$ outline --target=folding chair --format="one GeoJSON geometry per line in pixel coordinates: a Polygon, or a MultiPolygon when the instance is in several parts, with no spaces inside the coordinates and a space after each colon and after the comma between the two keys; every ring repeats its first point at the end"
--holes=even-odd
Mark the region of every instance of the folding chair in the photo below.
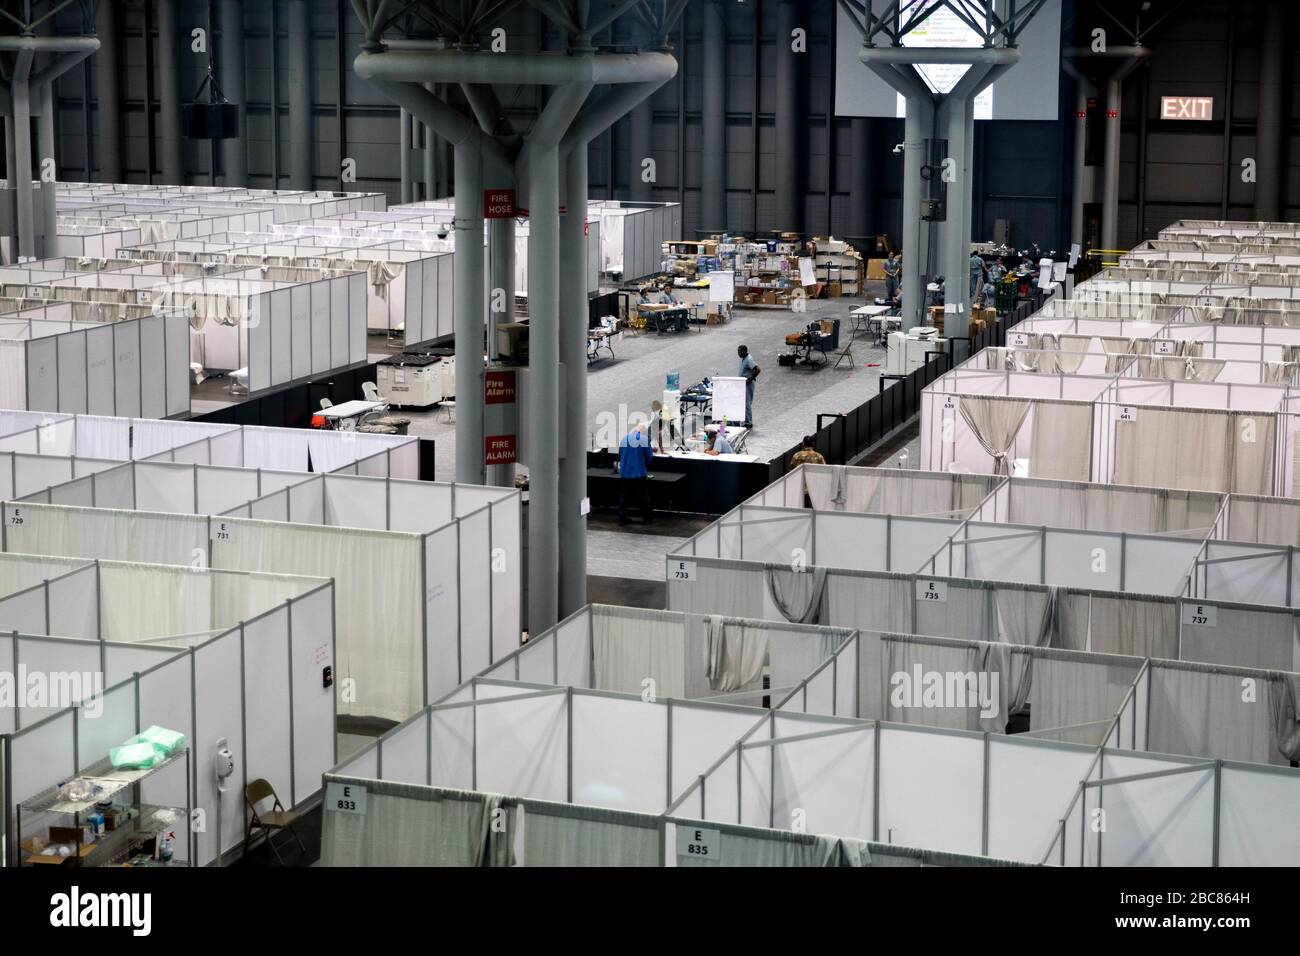
{"type": "Polygon", "coordinates": [[[252,818],[246,824],[246,835],[244,843],[244,855],[248,854],[252,834],[254,830],[261,830],[265,833],[266,841],[279,864],[283,866],[284,862],[273,840],[274,832],[281,829],[288,829],[298,844],[302,853],[306,856],[306,849],[294,827],[300,815],[296,812],[285,810],[271,784],[266,779],[258,778],[245,786],[245,801],[252,818]],[[267,798],[273,799],[272,810],[259,812],[257,805],[267,798]]]}

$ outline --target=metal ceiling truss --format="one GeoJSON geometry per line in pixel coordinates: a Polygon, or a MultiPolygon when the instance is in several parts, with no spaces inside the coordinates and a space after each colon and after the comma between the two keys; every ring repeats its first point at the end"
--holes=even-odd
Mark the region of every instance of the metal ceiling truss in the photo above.
{"type": "Polygon", "coordinates": [[[405,28],[417,20],[439,37],[462,49],[479,48],[479,35],[517,9],[525,7],[535,10],[567,36],[574,51],[592,51],[592,38],[625,16],[632,15],[650,35],[658,49],[668,49],[669,40],[688,4],[688,0],[351,0],[353,8],[366,33],[365,47],[372,51],[382,48],[384,35],[402,23],[405,28]]]}
{"type": "Polygon", "coordinates": [[[1047,0],[1006,0],[1005,4],[994,0],[891,0],[880,14],[873,12],[871,0],[837,0],[863,37],[864,45],[902,46],[907,35],[942,9],[948,10],[980,38],[984,47],[1015,47],[1028,23],[1045,4],[1047,0]],[[1005,7],[1005,14],[998,14],[998,6],[1005,7]]]}

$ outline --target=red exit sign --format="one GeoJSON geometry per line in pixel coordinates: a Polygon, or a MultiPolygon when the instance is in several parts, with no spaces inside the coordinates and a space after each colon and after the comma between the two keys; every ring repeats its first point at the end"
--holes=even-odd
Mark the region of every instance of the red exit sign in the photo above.
{"type": "Polygon", "coordinates": [[[514,370],[490,370],[485,373],[485,401],[487,405],[502,404],[514,404],[516,400],[516,378],[514,370]]]}
{"type": "Polygon", "coordinates": [[[1213,98],[1208,96],[1196,97],[1162,96],[1160,118],[1164,120],[1177,120],[1208,121],[1213,119],[1213,98]]]}
{"type": "Polygon", "coordinates": [[[484,219],[507,219],[516,217],[516,191],[512,189],[499,189],[484,191],[484,219]]]}
{"type": "Polygon", "coordinates": [[[501,436],[486,436],[485,441],[485,465],[491,465],[516,463],[516,435],[503,435],[501,436]]]}

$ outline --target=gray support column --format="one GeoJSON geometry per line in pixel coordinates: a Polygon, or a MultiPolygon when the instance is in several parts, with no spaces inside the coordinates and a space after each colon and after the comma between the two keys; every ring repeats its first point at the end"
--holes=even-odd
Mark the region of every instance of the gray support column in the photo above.
{"type": "Polygon", "coordinates": [[[1075,138],[1074,143],[1071,230],[1071,241],[1082,249],[1084,241],[1084,205],[1091,200],[1091,174],[1086,165],[1086,151],[1088,102],[1092,94],[1092,87],[1081,75],[1076,74],[1075,138]]]}
{"type": "Polygon", "coordinates": [[[485,314],[484,291],[484,224],[482,202],[483,179],[481,149],[472,140],[456,147],[455,242],[454,273],[456,294],[454,304],[456,367],[456,481],[480,485],[485,483],[483,342],[485,314]]]}
{"type": "Polygon", "coordinates": [[[559,356],[566,372],[561,400],[567,426],[559,473],[559,619],[563,619],[586,605],[587,517],[581,513],[581,503],[587,495],[587,400],[586,355],[588,319],[586,223],[588,182],[588,150],[586,141],[573,146],[563,166],[566,179],[566,213],[560,220],[560,309],[559,356]]]}
{"type": "Polygon", "coordinates": [[[701,179],[698,227],[705,230],[721,230],[727,228],[726,177],[726,117],[725,113],[726,77],[726,34],[723,7],[712,2],[702,3],[703,35],[702,134],[701,179]]]}
{"type": "Polygon", "coordinates": [[[223,140],[221,144],[224,185],[242,187],[247,185],[246,110],[244,63],[243,10],[241,0],[221,0],[221,30],[219,83],[227,99],[238,106],[239,118],[239,137],[223,140]]]}
{"type": "Polygon", "coordinates": [[[787,231],[802,231],[804,206],[800,171],[800,157],[805,147],[805,137],[799,134],[800,67],[807,54],[793,53],[791,33],[799,24],[799,5],[793,0],[776,0],[776,61],[775,158],[774,208],[776,228],[787,231]]]}
{"type": "MultiPolygon", "coordinates": [[[[422,126],[423,136],[423,179],[425,183],[425,199],[431,199],[438,198],[441,194],[440,169],[440,159],[441,144],[439,138],[431,126],[422,126]]],[[[435,91],[434,84],[425,84],[426,89],[431,92],[435,91]]]]}
{"type": "MultiPolygon", "coordinates": [[[[872,195],[872,173],[869,120],[863,118],[855,118],[850,121],[851,158],[850,165],[850,203],[849,234],[860,237],[867,235],[874,218],[872,195]]],[[[864,254],[872,256],[872,250],[864,250],[864,254]]]]}
{"type": "Polygon", "coordinates": [[[903,253],[901,329],[905,331],[921,324],[925,299],[925,278],[928,273],[928,245],[929,225],[920,220],[920,205],[922,190],[921,168],[925,163],[925,141],[933,125],[933,103],[929,96],[909,94],[906,99],[903,207],[903,253]]]}
{"type": "Polygon", "coordinates": [[[98,143],[85,145],[98,162],[99,182],[122,182],[122,146],[119,77],[117,0],[99,0],[96,9],[96,29],[101,45],[95,56],[96,111],[98,143]]]}
{"type": "MultiPolygon", "coordinates": [[[[527,416],[529,431],[529,590],[528,624],[530,633],[536,634],[557,623],[559,550],[558,534],[559,298],[559,149],[553,142],[535,149],[530,158],[528,189],[530,220],[528,244],[529,310],[529,406],[527,416]]],[[[585,366],[567,370],[569,375],[583,375],[585,366]]],[[[458,172],[456,195],[463,191],[458,172]]]]}
{"type": "Polygon", "coordinates": [[[1122,77],[1116,73],[1106,81],[1106,101],[1101,240],[1102,248],[1108,250],[1116,249],[1118,240],[1118,204],[1121,133],[1122,77]]]}
{"type": "Polygon", "coordinates": [[[160,161],[163,182],[170,185],[184,185],[184,171],[181,135],[182,114],[181,99],[182,95],[179,62],[181,43],[178,22],[178,0],[157,0],[159,101],[160,161]]]}
{"type": "Polygon", "coordinates": [[[288,0],[288,49],[290,172],[290,182],[293,189],[310,190],[315,186],[312,133],[313,127],[311,70],[311,21],[308,0],[288,0]]]}
{"type": "Polygon", "coordinates": [[[404,204],[412,202],[412,197],[411,153],[412,149],[411,130],[411,115],[404,109],[399,109],[399,143],[400,155],[399,159],[400,175],[400,201],[404,204]]]}
{"type": "MultiPolygon", "coordinates": [[[[495,359],[497,355],[497,324],[513,322],[515,305],[516,223],[514,219],[498,219],[490,221],[488,228],[489,284],[488,297],[488,355],[495,359]],[[500,312],[495,308],[500,302],[500,312]]],[[[514,464],[488,466],[487,477],[490,484],[500,487],[513,487],[516,470],[514,464]]]]}
{"type": "Polygon", "coordinates": [[[20,257],[35,258],[37,253],[35,240],[32,171],[31,112],[31,91],[29,77],[33,54],[25,50],[17,55],[11,82],[14,140],[14,168],[10,181],[16,186],[16,200],[17,252],[20,257]]]}
{"type": "Polygon", "coordinates": [[[653,185],[644,180],[643,161],[652,157],[653,147],[653,108],[649,97],[635,109],[628,118],[629,146],[628,172],[629,182],[629,200],[642,202],[651,200],[653,195],[653,185]]]}
{"type": "MultiPolygon", "coordinates": [[[[39,91],[39,104],[37,169],[41,170],[48,158],[54,171],[54,179],[57,179],[55,117],[53,81],[48,81],[41,84],[39,91]]],[[[40,174],[40,199],[42,210],[42,221],[41,240],[38,254],[43,258],[51,258],[55,253],[57,242],[57,192],[55,180],[48,181],[40,174]]]]}
{"type": "Polygon", "coordinates": [[[1265,20],[1260,54],[1259,93],[1256,134],[1256,174],[1254,216],[1259,221],[1277,221],[1281,219],[1284,124],[1283,109],[1284,75],[1284,39],[1286,35],[1286,16],[1281,0],[1268,0],[1265,6],[1265,20]]]}

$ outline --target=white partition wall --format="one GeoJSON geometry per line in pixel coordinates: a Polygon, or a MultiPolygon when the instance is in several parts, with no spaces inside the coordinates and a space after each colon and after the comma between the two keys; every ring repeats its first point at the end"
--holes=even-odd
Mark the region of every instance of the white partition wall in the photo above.
{"type": "MultiPolygon", "coordinates": [[[[321,773],[334,762],[334,692],[320,681],[321,668],[332,666],[334,649],[331,583],[300,581],[296,597],[218,632],[125,643],[42,637],[5,637],[0,652],[19,654],[21,660],[47,671],[94,671],[101,679],[92,694],[44,714],[33,714],[3,740],[6,775],[3,795],[9,864],[17,864],[18,848],[17,804],[106,757],[109,748],[154,724],[184,733],[190,753],[192,807],[202,810],[206,826],[193,830],[177,857],[206,866],[244,842],[243,784],[259,776],[272,779],[286,804],[301,806],[318,792],[321,773]],[[238,785],[220,794],[209,771],[219,739],[227,741],[235,756],[238,785]],[[276,701],[279,713],[263,712],[267,700],[276,701]]],[[[150,784],[142,798],[167,805],[185,805],[157,794],[157,787],[185,789],[184,776],[150,784]]]]}

